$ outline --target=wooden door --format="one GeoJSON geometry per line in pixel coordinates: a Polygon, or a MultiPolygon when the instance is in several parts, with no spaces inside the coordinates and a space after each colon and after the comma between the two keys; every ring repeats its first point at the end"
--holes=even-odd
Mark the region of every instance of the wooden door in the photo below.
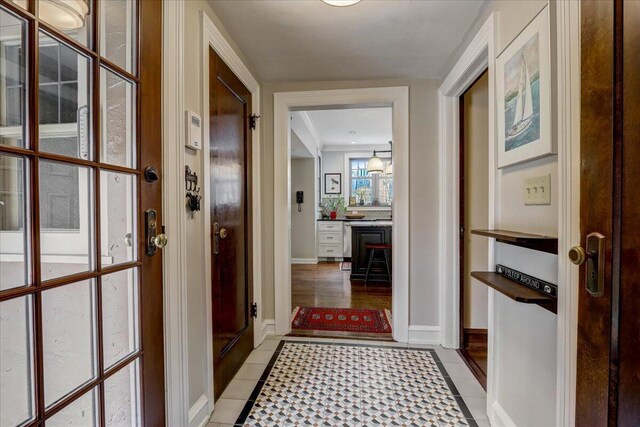
{"type": "Polygon", "coordinates": [[[593,296],[587,292],[585,267],[581,266],[579,295],[576,426],[637,426],[640,421],[640,383],[640,357],[638,353],[640,342],[640,240],[640,191],[636,182],[640,172],[640,103],[637,96],[640,91],[640,35],[636,29],[640,18],[640,6],[638,2],[617,0],[602,2],[582,2],[582,15],[581,190],[581,228],[583,248],[588,233],[599,232],[606,237],[604,288],[603,296],[593,296]]]}
{"type": "Polygon", "coordinates": [[[249,117],[251,110],[251,94],[214,51],[210,49],[209,63],[210,135],[210,206],[212,226],[212,272],[214,376],[215,399],[220,396],[237,371],[253,349],[253,333],[254,327],[251,310],[252,297],[251,252],[250,184],[251,156],[249,117]]]}
{"type": "Polygon", "coordinates": [[[152,164],[161,174],[161,92],[162,6],[160,0],[49,2],[34,0],[1,1],[0,10],[0,235],[0,425],[160,426],[165,424],[162,265],[162,255],[146,256],[143,212],[155,208],[161,225],[161,181],[145,182],[143,169],[152,164]]]}

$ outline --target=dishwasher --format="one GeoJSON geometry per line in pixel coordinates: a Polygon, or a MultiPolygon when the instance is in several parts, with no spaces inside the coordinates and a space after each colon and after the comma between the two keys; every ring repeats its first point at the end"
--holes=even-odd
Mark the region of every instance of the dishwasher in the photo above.
{"type": "Polygon", "coordinates": [[[348,221],[344,221],[343,232],[343,258],[351,258],[352,248],[352,232],[351,225],[348,221]]]}

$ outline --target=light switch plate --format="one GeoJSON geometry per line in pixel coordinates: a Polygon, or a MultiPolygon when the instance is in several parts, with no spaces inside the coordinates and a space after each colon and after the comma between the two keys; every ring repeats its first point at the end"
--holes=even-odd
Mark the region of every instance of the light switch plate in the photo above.
{"type": "Polygon", "coordinates": [[[524,191],[525,201],[525,205],[551,205],[551,174],[535,177],[531,177],[525,180],[524,191]]]}

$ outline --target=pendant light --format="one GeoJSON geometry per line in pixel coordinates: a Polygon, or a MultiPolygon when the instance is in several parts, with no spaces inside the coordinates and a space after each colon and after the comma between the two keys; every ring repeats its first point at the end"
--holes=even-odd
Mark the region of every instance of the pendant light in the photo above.
{"type": "MultiPolygon", "coordinates": [[[[373,155],[369,160],[367,164],[367,172],[374,175],[384,173],[388,175],[390,173],[386,173],[384,164],[380,158],[378,157],[377,153],[392,153],[392,149],[390,150],[374,150],[373,155]]],[[[392,141],[389,141],[389,143],[392,148],[392,141]]]]}

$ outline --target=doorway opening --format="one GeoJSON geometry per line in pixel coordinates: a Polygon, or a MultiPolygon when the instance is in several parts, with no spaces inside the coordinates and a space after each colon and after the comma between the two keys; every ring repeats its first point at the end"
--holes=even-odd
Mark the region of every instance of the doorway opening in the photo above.
{"type": "Polygon", "coordinates": [[[392,339],[391,315],[392,303],[392,270],[393,136],[393,110],[391,105],[345,105],[311,108],[297,108],[290,112],[290,182],[291,198],[290,223],[292,322],[292,335],[392,339]]]}
{"type": "Polygon", "coordinates": [[[489,81],[488,72],[484,71],[459,98],[460,130],[459,166],[460,213],[460,355],[481,384],[486,390],[487,369],[488,288],[471,277],[471,272],[481,270],[489,263],[485,241],[479,236],[471,235],[471,229],[488,229],[489,198],[488,194],[489,120],[489,81]]]}
{"type": "MultiPolygon", "coordinates": [[[[390,321],[393,337],[397,341],[406,342],[408,338],[409,264],[409,247],[408,219],[409,213],[408,186],[408,138],[409,134],[408,87],[385,87],[377,88],[331,90],[300,92],[283,92],[274,94],[274,266],[275,288],[275,334],[286,335],[292,331],[292,316],[293,308],[291,277],[291,232],[290,223],[292,204],[297,211],[295,192],[291,182],[291,160],[290,155],[292,122],[291,117],[292,112],[341,109],[369,107],[390,108],[392,116],[393,166],[393,204],[391,209],[393,221],[393,233],[389,232],[395,262],[389,262],[390,275],[393,281],[392,294],[392,307],[393,317],[390,321]]],[[[341,189],[344,181],[344,170],[338,180],[341,189]]],[[[329,175],[327,179],[331,185],[337,185],[331,180],[338,177],[329,175]]],[[[374,155],[372,150],[365,153],[366,160],[374,155]]],[[[324,174],[317,188],[324,188],[324,174]]],[[[330,233],[340,230],[328,228],[322,231],[330,233]]],[[[376,256],[383,262],[383,255],[380,251],[376,256]]],[[[320,166],[327,160],[322,158],[320,166]]],[[[329,223],[334,228],[337,223],[329,223]]],[[[329,239],[324,243],[331,244],[329,239]]],[[[341,248],[338,255],[343,253],[341,248]]]]}

